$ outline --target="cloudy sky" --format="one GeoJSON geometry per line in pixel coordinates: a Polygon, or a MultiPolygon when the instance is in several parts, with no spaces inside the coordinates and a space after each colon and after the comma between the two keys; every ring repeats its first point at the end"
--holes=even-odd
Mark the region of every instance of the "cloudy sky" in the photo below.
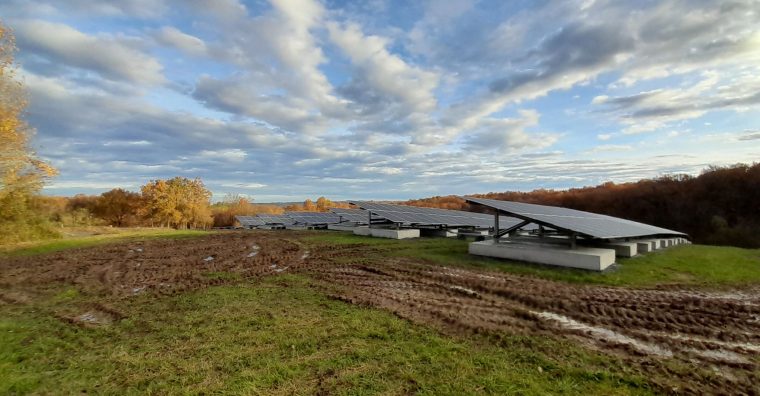
{"type": "Polygon", "coordinates": [[[5,0],[0,3],[0,17],[15,30],[24,81],[30,93],[29,122],[38,130],[34,142],[37,151],[62,171],[45,191],[50,194],[98,193],[117,186],[135,190],[150,179],[178,176],[201,177],[218,199],[229,193],[249,194],[258,202],[300,200],[307,197],[398,199],[436,195],[592,185],[607,181],[627,181],[673,173],[697,173],[708,165],[760,161],[760,1],[477,1],[473,0],[409,1],[223,0],[5,0]]]}

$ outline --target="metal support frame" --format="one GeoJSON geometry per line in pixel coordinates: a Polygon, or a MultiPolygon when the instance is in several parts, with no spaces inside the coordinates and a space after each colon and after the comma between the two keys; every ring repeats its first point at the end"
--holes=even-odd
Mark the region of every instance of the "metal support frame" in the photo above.
{"type": "Polygon", "coordinates": [[[499,238],[507,234],[510,234],[518,229],[523,227],[529,224],[531,224],[531,221],[525,220],[524,221],[509,228],[501,231],[495,234],[497,238],[499,238]]]}
{"type": "Polygon", "coordinates": [[[499,210],[497,209],[495,210],[494,211],[494,223],[493,240],[497,243],[500,236],[499,233],[500,229],[499,218],[499,210]]]}
{"type": "Polygon", "coordinates": [[[574,250],[577,248],[577,233],[575,232],[571,232],[569,236],[570,242],[570,247],[573,251],[574,250]]]}

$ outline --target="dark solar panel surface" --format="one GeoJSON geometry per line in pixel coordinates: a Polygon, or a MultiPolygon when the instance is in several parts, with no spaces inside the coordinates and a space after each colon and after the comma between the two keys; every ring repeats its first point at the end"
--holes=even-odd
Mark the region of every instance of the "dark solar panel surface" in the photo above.
{"type": "MultiPolygon", "coordinates": [[[[493,215],[462,211],[433,208],[428,208],[360,201],[351,201],[349,202],[359,207],[370,211],[379,217],[384,218],[392,222],[410,225],[441,225],[450,227],[461,226],[466,226],[487,228],[493,226],[494,219],[493,215]]],[[[522,221],[511,217],[500,216],[500,228],[508,228],[521,222],[522,221]]]]}
{"type": "Polygon", "coordinates": [[[295,224],[294,220],[284,215],[265,215],[261,214],[256,216],[265,224],[268,225],[293,225],[295,224]]]}
{"type": "Polygon", "coordinates": [[[285,215],[294,220],[296,224],[305,224],[309,225],[328,224],[339,223],[340,219],[338,215],[328,212],[286,212],[285,215]]]}
{"type": "Polygon", "coordinates": [[[506,201],[469,197],[465,197],[465,201],[495,208],[516,216],[534,220],[563,229],[577,232],[591,237],[605,239],[639,237],[661,235],[672,235],[687,236],[684,233],[615,217],[565,208],[506,201]]]}
{"type": "Polygon", "coordinates": [[[254,216],[235,216],[235,217],[242,226],[247,227],[251,227],[255,226],[264,225],[264,223],[258,217],[254,216]]]}
{"type": "Polygon", "coordinates": [[[368,212],[364,210],[356,209],[332,208],[334,209],[330,209],[331,212],[339,216],[342,222],[348,222],[360,224],[368,224],[368,212]]]}

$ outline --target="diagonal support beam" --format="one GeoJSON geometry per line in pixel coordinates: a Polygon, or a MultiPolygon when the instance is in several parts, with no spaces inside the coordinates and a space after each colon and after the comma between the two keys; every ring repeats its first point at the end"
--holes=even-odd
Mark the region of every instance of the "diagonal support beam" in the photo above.
{"type": "Polygon", "coordinates": [[[525,220],[524,221],[509,228],[502,230],[499,231],[496,235],[497,239],[512,232],[527,225],[532,223],[531,221],[525,220]]]}

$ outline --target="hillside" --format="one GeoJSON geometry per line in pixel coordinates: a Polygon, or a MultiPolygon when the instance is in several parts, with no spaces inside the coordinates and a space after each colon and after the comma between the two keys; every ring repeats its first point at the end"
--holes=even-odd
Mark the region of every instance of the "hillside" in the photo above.
{"type": "MultiPolygon", "coordinates": [[[[742,164],[726,167],[709,167],[698,176],[680,175],[641,180],[637,182],[617,184],[611,182],[596,186],[561,190],[537,190],[530,192],[495,192],[471,195],[486,198],[559,206],[625,218],[688,233],[696,243],[737,246],[751,248],[760,247],[760,162],[750,165],[742,164]]],[[[450,209],[478,209],[469,207],[462,198],[454,196],[439,196],[402,202],[409,205],[450,209]]]]}

